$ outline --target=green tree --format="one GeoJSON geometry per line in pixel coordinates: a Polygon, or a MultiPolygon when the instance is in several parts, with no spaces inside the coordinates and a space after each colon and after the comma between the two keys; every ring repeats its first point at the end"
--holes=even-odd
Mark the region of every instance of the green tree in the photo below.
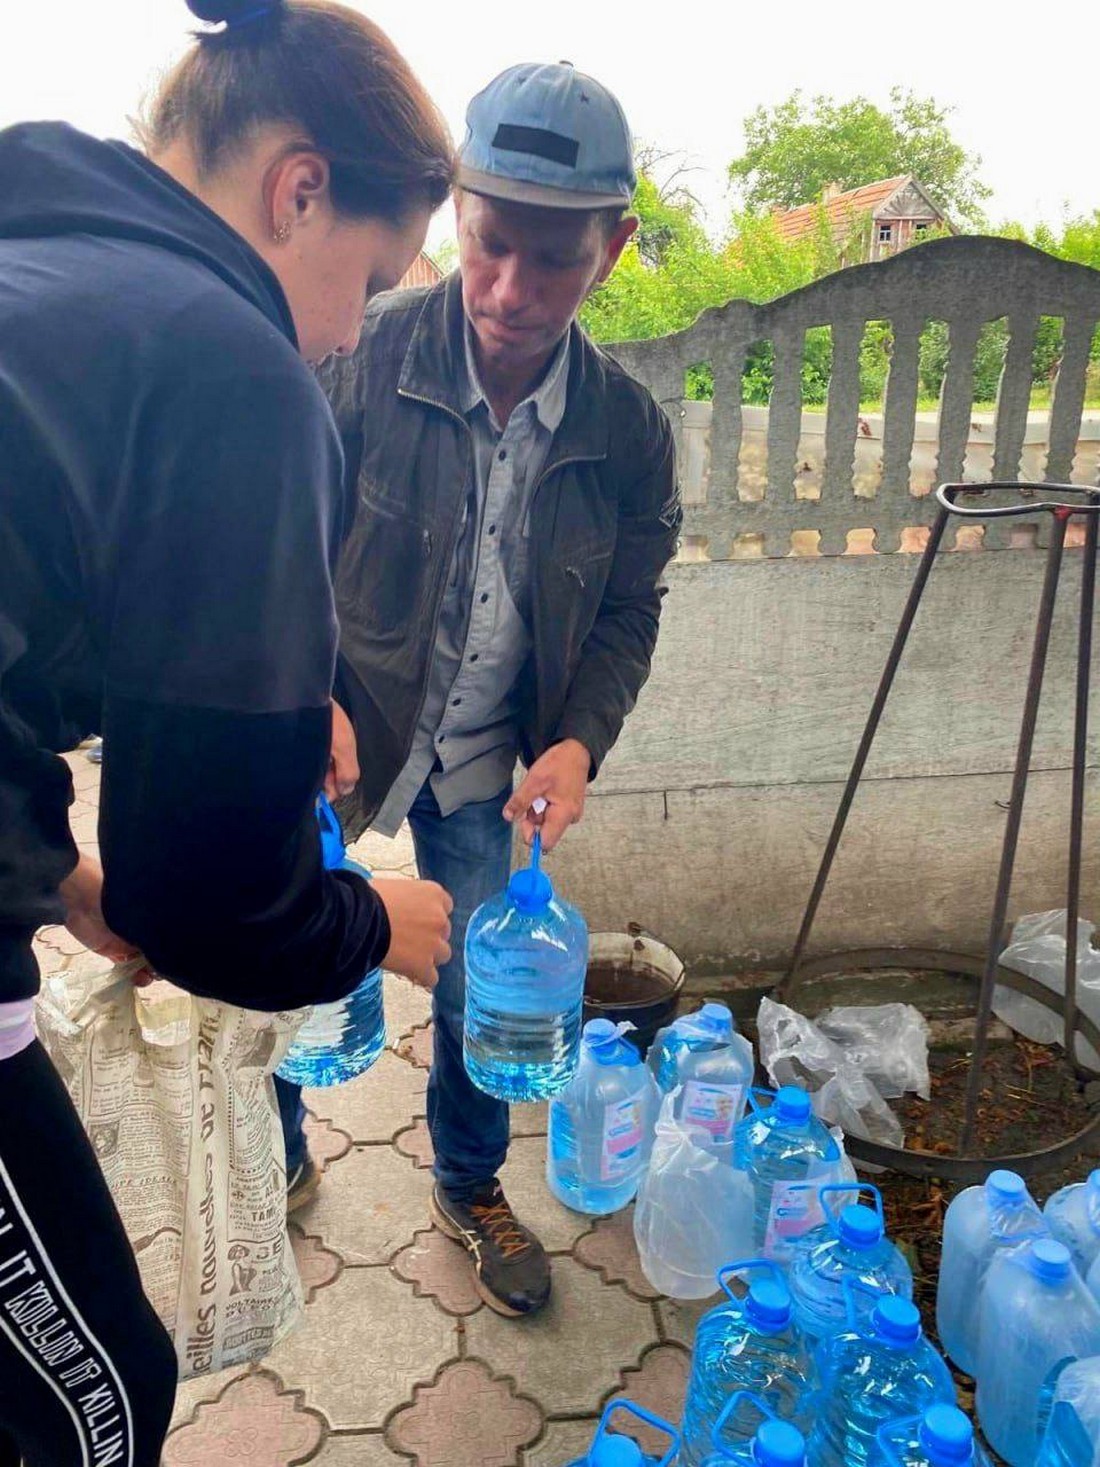
{"type": "Polygon", "coordinates": [[[740,190],[745,208],[751,211],[793,207],[814,201],[830,183],[847,190],[897,175],[914,175],[954,220],[976,226],[983,221],[982,204],[991,192],[976,177],[981,158],[970,155],[952,136],[947,122],[952,109],[939,107],[935,101],[895,87],[887,111],[861,96],[843,102],[821,95],[807,103],[799,91],[772,108],[759,107],[745,122],[745,151],[728,166],[731,180],[740,190]]]}

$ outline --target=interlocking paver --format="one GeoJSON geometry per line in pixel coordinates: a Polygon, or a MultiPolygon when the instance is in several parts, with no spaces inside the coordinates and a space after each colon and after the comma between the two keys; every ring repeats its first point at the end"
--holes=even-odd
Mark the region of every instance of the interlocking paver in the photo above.
{"type": "Polygon", "coordinates": [[[549,1305],[531,1319],[507,1320],[486,1309],[472,1316],[466,1323],[469,1356],[484,1360],[496,1373],[513,1375],[519,1389],[539,1402],[548,1414],[596,1413],[605,1397],[619,1387],[622,1366],[636,1363],[657,1335],[651,1306],[602,1284],[598,1276],[569,1258],[552,1259],[553,1292],[549,1305]]]}
{"type": "Polygon", "coordinates": [[[459,1315],[470,1315],[483,1306],[474,1281],[474,1269],[465,1249],[433,1227],[417,1235],[411,1244],[396,1255],[391,1266],[399,1277],[413,1284],[416,1294],[433,1298],[445,1312],[459,1315]]]}
{"type": "Polygon", "coordinates": [[[394,1145],[401,1154],[411,1159],[419,1169],[427,1169],[432,1167],[434,1160],[434,1148],[425,1118],[418,1118],[411,1127],[397,1134],[394,1139],[394,1145]]]}
{"type": "Polygon", "coordinates": [[[517,1137],[510,1143],[507,1160],[500,1174],[502,1185],[517,1216],[537,1233],[544,1246],[551,1251],[568,1250],[592,1225],[592,1218],[567,1209],[548,1193],[545,1178],[547,1141],[540,1137],[517,1137]]]}
{"type": "Polygon", "coordinates": [[[327,1171],[330,1165],[340,1160],[349,1153],[352,1147],[352,1139],[347,1133],[333,1126],[330,1121],[319,1119],[312,1115],[307,1115],[305,1125],[310,1154],[323,1173],[327,1171]]]}
{"type": "Polygon", "coordinates": [[[375,1142],[390,1141],[396,1132],[406,1126],[418,1115],[424,1114],[426,1075],[389,1052],[383,1052],[373,1066],[355,1079],[343,1084],[320,1089],[305,1090],[303,1098],[309,1110],[319,1118],[327,1119],[357,1142],[375,1142]]]}
{"type": "Polygon", "coordinates": [[[585,1457],[598,1425],[598,1418],[592,1417],[584,1420],[548,1423],[543,1438],[523,1454],[524,1467],[560,1467],[585,1457]]]}
{"type": "Polygon", "coordinates": [[[196,1409],[202,1403],[214,1401],[221,1396],[232,1382],[244,1378],[251,1369],[247,1366],[238,1366],[212,1374],[202,1375],[178,1384],[172,1420],[173,1428],[189,1420],[196,1409]]]}
{"type": "MultiPolygon", "coordinates": [[[[624,1369],[621,1376],[621,1388],[610,1394],[621,1395],[673,1425],[681,1421],[690,1365],[690,1356],[687,1350],[675,1345],[660,1345],[648,1352],[638,1367],[624,1369]]],[[[668,1451],[669,1438],[644,1425],[631,1426],[631,1417],[622,1412],[616,1420],[616,1428],[634,1437],[646,1453],[659,1456],[668,1451]]]]}
{"type": "Polygon", "coordinates": [[[309,1461],[308,1467],[411,1467],[408,1457],[399,1456],[390,1450],[381,1434],[355,1434],[351,1435],[331,1435],[322,1447],[320,1453],[309,1461]]]}
{"type": "Polygon", "coordinates": [[[508,1381],[494,1377],[481,1361],[467,1360],[449,1365],[431,1385],[417,1389],[413,1403],[397,1414],[387,1426],[387,1438],[400,1450],[414,1456],[421,1467],[518,1467],[522,1447],[538,1438],[543,1419],[536,1403],[515,1393],[508,1381]]]}
{"type": "Polygon", "coordinates": [[[219,1400],[198,1406],[193,1421],[179,1428],[166,1441],[162,1460],[165,1467],[208,1467],[217,1462],[246,1461],[253,1467],[285,1467],[304,1462],[316,1449],[324,1437],[324,1423],[318,1413],[304,1405],[301,1392],[283,1389],[280,1381],[266,1370],[231,1383],[219,1400]]]}
{"type": "Polygon", "coordinates": [[[510,1118],[511,1136],[516,1137],[546,1136],[548,1124],[548,1102],[513,1104],[510,1109],[510,1118]]]}
{"type": "Polygon", "coordinates": [[[593,1230],[580,1239],[573,1250],[575,1258],[584,1265],[597,1271],[605,1283],[621,1285],[637,1297],[648,1300],[657,1299],[659,1295],[646,1278],[642,1270],[633,1233],[633,1205],[610,1217],[597,1219],[593,1230]]]}
{"type": "Polygon", "coordinates": [[[306,1311],[302,1323],[277,1346],[265,1363],[286,1382],[304,1389],[308,1405],[320,1411],[333,1427],[357,1430],[382,1428],[391,1412],[411,1399],[414,1386],[430,1382],[458,1349],[457,1321],[441,1312],[429,1299],[416,1297],[413,1289],[385,1268],[346,1269],[333,1285],[321,1291],[306,1311]]]}
{"type": "Polygon", "coordinates": [[[388,1263],[397,1250],[409,1242],[415,1230],[426,1223],[432,1174],[412,1166],[390,1146],[371,1146],[354,1149],[326,1176],[314,1200],[295,1215],[305,1229],[338,1253],[348,1265],[375,1265],[388,1263]]]}
{"type": "Polygon", "coordinates": [[[425,1070],[430,1069],[433,1058],[433,1026],[428,1023],[416,1027],[397,1045],[397,1051],[402,1058],[415,1067],[425,1070]]]}
{"type": "Polygon", "coordinates": [[[694,1340],[698,1321],[707,1311],[715,1306],[724,1295],[715,1295],[708,1299],[685,1301],[663,1298],[656,1304],[664,1337],[690,1348],[694,1340]]]}
{"type": "Polygon", "coordinates": [[[431,1015],[431,998],[428,991],[397,975],[386,973],[383,978],[383,997],[388,1043],[393,1046],[416,1026],[427,1022],[431,1015]]]}
{"type": "Polygon", "coordinates": [[[319,1290],[330,1285],[338,1276],[343,1263],[338,1255],[324,1246],[319,1238],[305,1233],[298,1223],[290,1222],[289,1233],[306,1301],[310,1303],[319,1290]]]}

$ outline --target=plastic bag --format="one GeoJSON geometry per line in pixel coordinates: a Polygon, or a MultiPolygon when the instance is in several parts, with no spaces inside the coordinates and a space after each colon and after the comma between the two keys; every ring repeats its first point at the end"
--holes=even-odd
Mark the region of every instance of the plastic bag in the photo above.
{"type": "Polygon", "coordinates": [[[82,975],[60,974],[44,983],[37,1007],[38,1031],[87,1131],[134,1250],[145,1292],[175,1343],[181,1379],[247,1363],[265,1355],[295,1323],[302,1309],[302,1291],[286,1228],[285,1151],[271,1077],[307,1011],[262,1013],[192,996],[163,981],[135,990],[131,965],[82,975]]]}
{"type": "Polygon", "coordinates": [[[872,1077],[881,1074],[892,1093],[903,1078],[928,1091],[926,1026],[921,1015],[913,1010],[919,1023],[907,1015],[908,1006],[898,1004],[830,1011],[838,1032],[850,1034],[853,1042],[850,1050],[798,1012],[765,997],[758,1012],[760,1057],[774,1085],[799,1084],[810,1092],[816,1114],[827,1123],[840,1126],[845,1133],[899,1148],[903,1143],[903,1129],[872,1077]],[[871,1037],[878,1029],[883,1010],[888,1018],[876,1040],[871,1037]],[[899,1028],[896,1041],[888,1023],[892,1021],[899,1028]],[[877,1052],[872,1060],[868,1052],[873,1045],[877,1052]]]}
{"type": "MultiPolygon", "coordinates": [[[[1066,935],[1067,911],[1062,909],[1021,917],[1014,926],[1011,942],[1001,954],[1000,963],[1035,979],[1057,995],[1065,994],[1066,935]]],[[[993,1013],[1016,1032],[1035,1042],[1048,1045],[1062,1042],[1064,1025],[1061,1016],[1029,997],[998,984],[994,989],[993,1013]]],[[[1095,924],[1079,918],[1077,925],[1077,971],[1076,988],[1079,1007],[1093,1022],[1100,1023],[1100,954],[1090,946],[1095,924]]],[[[1100,1057],[1089,1043],[1078,1036],[1076,1060],[1091,1069],[1100,1070],[1100,1057]]]]}
{"type": "Polygon", "coordinates": [[[753,1255],[753,1190],[747,1175],[732,1165],[732,1143],[717,1149],[708,1137],[674,1118],[679,1088],[663,1098],[649,1167],[639,1189],[634,1218],[634,1234],[643,1271],[654,1288],[674,1298],[706,1298],[717,1291],[716,1272],[730,1259],[753,1255]]]}
{"type": "Polygon", "coordinates": [[[928,1024],[922,1013],[910,1004],[887,1003],[873,1006],[836,1007],[819,1015],[816,1022],[822,1032],[840,1046],[885,1099],[899,1098],[907,1092],[914,1092],[926,1101],[930,1099],[930,1077],[928,1063],[928,1024]]]}

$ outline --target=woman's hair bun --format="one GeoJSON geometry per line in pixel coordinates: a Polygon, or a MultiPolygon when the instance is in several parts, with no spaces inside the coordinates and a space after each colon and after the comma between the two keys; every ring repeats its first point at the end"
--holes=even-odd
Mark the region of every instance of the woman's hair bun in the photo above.
{"type": "Polygon", "coordinates": [[[225,22],[230,27],[237,23],[259,19],[263,16],[282,8],[283,0],[186,0],[187,7],[198,19],[211,23],[225,22]]]}

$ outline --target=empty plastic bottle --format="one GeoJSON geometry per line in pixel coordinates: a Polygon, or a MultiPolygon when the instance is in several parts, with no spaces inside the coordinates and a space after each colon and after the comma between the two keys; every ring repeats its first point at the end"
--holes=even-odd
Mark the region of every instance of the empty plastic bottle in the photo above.
{"type": "MultiPolygon", "coordinates": [[[[285,1080],[307,1087],[328,1087],[354,1078],[376,1062],[386,1043],[383,1003],[383,978],[380,968],[370,971],[354,991],[343,1000],[315,1005],[308,1019],[302,1024],[277,1072],[285,1080]]],[[[369,879],[369,871],[347,856],[340,823],[328,800],[322,794],[317,801],[317,814],[320,827],[323,864],[327,870],[343,869],[357,872],[369,879]]]]}
{"type": "Polygon", "coordinates": [[[1067,1247],[1046,1236],[1001,1253],[992,1261],[981,1295],[976,1404],[979,1421],[990,1445],[1013,1467],[1033,1467],[1050,1413],[1060,1374],[1072,1361],[1100,1354],[1100,1309],[1074,1268],[1067,1247]]]}
{"type": "Polygon", "coordinates": [[[885,1467],[989,1467],[989,1458],[975,1436],[972,1424],[962,1411],[953,1405],[937,1404],[930,1407],[923,1415],[889,1422],[879,1429],[878,1442],[885,1467]]]}
{"type": "Polygon", "coordinates": [[[790,1261],[788,1277],[795,1317],[811,1348],[823,1339],[850,1326],[850,1301],[860,1316],[869,1312],[877,1295],[892,1294],[911,1300],[913,1285],[911,1269],[902,1254],[885,1236],[881,1195],[877,1187],[862,1183],[858,1190],[873,1195],[874,1207],[850,1203],[834,1215],[828,1208],[828,1194],[851,1196],[851,1184],[828,1184],[817,1190],[827,1222],[798,1239],[790,1261]],[[854,1290],[844,1288],[846,1284],[860,1286],[854,1290]]]}
{"type": "Polygon", "coordinates": [[[955,1385],[946,1364],[922,1333],[919,1311],[911,1301],[892,1296],[878,1298],[869,1316],[858,1329],[844,1331],[823,1342],[816,1354],[822,1383],[816,1406],[815,1422],[808,1446],[808,1457],[815,1467],[862,1467],[879,1462],[878,1433],[883,1424],[901,1415],[919,1416],[936,1403],[956,1405],[955,1385]]]}
{"type": "MultiPolygon", "coordinates": [[[[777,1417],[799,1423],[809,1390],[816,1384],[816,1375],[806,1343],[793,1319],[790,1294],[780,1269],[768,1259],[754,1259],[729,1264],[718,1273],[718,1282],[728,1297],[701,1318],[696,1332],[682,1426],[681,1467],[699,1467],[715,1449],[714,1431],[731,1394],[747,1391],[761,1398],[777,1417]],[[743,1273],[754,1273],[742,1298],[734,1295],[729,1280],[743,1273]]],[[[751,1440],[758,1418],[753,1410],[733,1410],[724,1417],[722,1445],[751,1440]]]]}
{"type": "Polygon", "coordinates": [[[605,1408],[591,1446],[585,1456],[576,1459],[566,1467],[670,1467],[676,1460],[680,1445],[680,1433],[667,1422],[629,1401],[620,1399],[613,1401],[605,1408]],[[669,1437],[669,1447],[660,1458],[645,1454],[633,1439],[610,1430],[610,1418],[618,1411],[624,1411],[669,1437]]]}
{"type": "Polygon", "coordinates": [[[463,1061],[470,1077],[479,1088],[500,1100],[537,1102],[562,1092],[571,1082],[578,1063],[583,994],[588,954],[588,932],[583,918],[571,905],[556,897],[550,881],[540,867],[540,837],[536,832],[531,865],[514,873],[505,890],[482,904],[469,921],[465,945],[466,988],[463,1061]]]}
{"type": "Polygon", "coordinates": [[[550,1101],[546,1180],[551,1191],[565,1206],[594,1216],[616,1212],[632,1201],[651,1152],[660,1094],[637,1049],[623,1035],[632,1026],[595,1018],[584,1025],[578,1070],[567,1090],[550,1101]]]}
{"type": "Polygon", "coordinates": [[[714,1430],[714,1451],[706,1459],[704,1467],[805,1467],[806,1459],[805,1437],[792,1423],[778,1419],[761,1398],[749,1392],[736,1392],[723,1409],[714,1430]],[[753,1407],[763,1419],[757,1427],[751,1439],[740,1443],[729,1443],[725,1436],[726,1424],[731,1415],[743,1413],[747,1405],[753,1407]]]}
{"type": "Polygon", "coordinates": [[[1054,1193],[1043,1207],[1043,1214],[1052,1235],[1069,1249],[1075,1266],[1083,1278],[1100,1254],[1100,1169],[1096,1169],[1084,1182],[1071,1184],[1054,1193]]]}
{"type": "Polygon", "coordinates": [[[707,1003],[698,1011],[683,1016],[658,1032],[646,1060],[662,1093],[683,1087],[676,1111],[678,1117],[708,1134],[717,1143],[728,1143],[743,1114],[754,1075],[754,1058],[751,1043],[738,1033],[730,1009],[721,1003],[707,1003]]]}
{"type": "Polygon", "coordinates": [[[756,1095],[772,1095],[767,1091],[750,1092],[751,1111],[735,1130],[734,1164],[748,1175],[754,1190],[754,1247],[766,1257],[787,1261],[795,1240],[821,1220],[813,1193],[800,1184],[834,1181],[833,1169],[840,1161],[840,1151],[828,1128],[814,1115],[809,1095],[795,1086],[784,1086],[775,1093],[770,1107],[761,1107],[756,1095]]]}
{"type": "Polygon", "coordinates": [[[1040,1211],[1019,1174],[1005,1170],[993,1170],[983,1185],[966,1188],[951,1203],[945,1216],[936,1313],[937,1330],[946,1355],[962,1370],[972,1375],[976,1374],[980,1291],[988,1268],[1000,1250],[1017,1245],[1031,1237],[1047,1235],[1048,1229],[1040,1211]]]}
{"type": "Polygon", "coordinates": [[[1096,1467],[1100,1460],[1100,1357],[1092,1357],[1068,1365],[1060,1374],[1036,1467],[1096,1467]]]}

